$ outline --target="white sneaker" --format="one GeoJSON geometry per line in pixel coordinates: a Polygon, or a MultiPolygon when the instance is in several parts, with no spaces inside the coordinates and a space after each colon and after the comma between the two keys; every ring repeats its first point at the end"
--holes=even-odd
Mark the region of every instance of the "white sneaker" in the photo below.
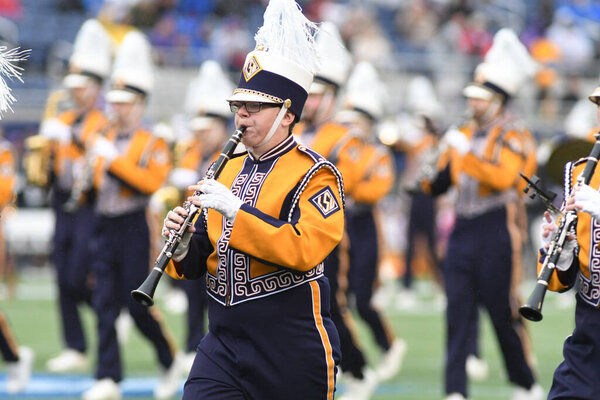
{"type": "Polygon", "coordinates": [[[161,373],[157,385],[154,390],[154,398],[161,400],[168,399],[174,396],[182,385],[184,358],[182,354],[177,354],[174,358],[173,362],[169,369],[161,373]]]}
{"type": "Polygon", "coordinates": [[[376,372],[380,381],[388,380],[397,375],[402,365],[403,360],[407,347],[406,342],[402,339],[396,338],[392,343],[391,347],[382,357],[376,372]]]}
{"type": "Polygon", "coordinates": [[[181,365],[182,369],[182,373],[185,375],[189,375],[189,371],[190,372],[197,354],[194,350],[193,352],[186,353],[186,354],[182,356],[181,365]]]}
{"type": "Polygon", "coordinates": [[[122,397],[120,388],[118,384],[113,380],[109,378],[105,378],[95,381],[91,388],[86,391],[82,394],[82,400],[120,400],[122,397]]]}
{"type": "Polygon", "coordinates": [[[65,349],[57,356],[47,361],[46,365],[47,369],[51,372],[66,372],[81,371],[87,369],[88,365],[88,361],[85,354],[73,349],[65,349]]]}
{"type": "Polygon", "coordinates": [[[115,322],[115,327],[117,334],[118,343],[122,345],[126,344],[129,338],[134,323],[133,319],[127,310],[123,309],[120,313],[115,322]]]}
{"type": "Polygon", "coordinates": [[[485,380],[488,376],[488,366],[486,361],[475,356],[471,354],[467,357],[466,364],[466,370],[468,378],[477,381],[485,380]]]}
{"type": "Polygon", "coordinates": [[[343,396],[341,396],[340,400],[369,400],[377,388],[378,382],[377,374],[372,370],[370,368],[366,367],[363,372],[363,377],[362,381],[351,376],[344,376],[345,384],[345,388],[343,396]]]}
{"type": "Polygon", "coordinates": [[[453,393],[446,396],[444,400],[466,400],[466,399],[462,394],[458,393],[453,393]]]}
{"type": "Polygon", "coordinates": [[[529,389],[527,389],[520,387],[516,387],[510,400],[544,400],[546,397],[543,389],[539,384],[535,384],[529,389]]]}
{"type": "Polygon", "coordinates": [[[396,306],[397,310],[411,310],[415,308],[418,302],[417,297],[415,291],[411,289],[406,290],[402,291],[397,294],[396,306]]]}
{"type": "Polygon", "coordinates": [[[35,356],[33,350],[27,347],[21,346],[18,351],[19,359],[18,361],[10,363],[6,363],[7,376],[6,389],[8,393],[17,393],[23,391],[30,379],[35,356]]]}

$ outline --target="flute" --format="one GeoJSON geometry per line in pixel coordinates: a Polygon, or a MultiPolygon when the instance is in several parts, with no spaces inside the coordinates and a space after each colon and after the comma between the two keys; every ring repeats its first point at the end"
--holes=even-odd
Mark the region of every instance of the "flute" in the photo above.
{"type": "MultiPolygon", "coordinates": [[[[565,200],[560,217],[559,226],[549,245],[547,253],[537,278],[535,288],[525,304],[519,308],[519,312],[523,317],[532,321],[540,321],[543,317],[541,312],[545,295],[550,281],[569,233],[573,233],[577,219],[577,210],[566,210],[565,206],[567,198],[565,200]]],[[[589,184],[600,156],[600,133],[595,135],[596,141],[589,155],[584,169],[577,178],[575,186],[580,186],[583,184],[589,184]]]]}
{"type": "MultiPolygon", "coordinates": [[[[168,238],[164,246],[156,260],[153,269],[149,275],[139,288],[131,292],[131,297],[143,305],[151,307],[154,303],[153,297],[157,286],[165,270],[188,228],[194,224],[196,213],[200,210],[187,199],[182,206],[188,213],[184,221],[178,230],[171,230],[168,238]]],[[[233,154],[243,135],[245,127],[236,130],[234,134],[230,137],[216,161],[210,167],[203,179],[217,179],[225,165],[233,154]]],[[[202,192],[196,191],[192,196],[198,196],[202,192]]]]}

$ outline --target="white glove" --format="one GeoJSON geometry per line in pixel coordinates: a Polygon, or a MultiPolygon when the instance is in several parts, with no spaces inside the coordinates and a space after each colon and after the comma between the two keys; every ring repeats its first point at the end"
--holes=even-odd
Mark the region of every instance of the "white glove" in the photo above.
{"type": "Polygon", "coordinates": [[[214,209],[222,214],[228,220],[232,223],[234,222],[237,212],[243,203],[243,201],[232,193],[227,187],[213,179],[209,179],[204,181],[200,188],[202,194],[198,197],[203,208],[209,208],[214,209]]]}
{"type": "Polygon", "coordinates": [[[71,133],[71,127],[56,118],[51,118],[46,120],[41,124],[40,129],[40,134],[50,140],[57,141],[64,144],[70,142],[72,138],[71,133]]]}
{"type": "Polygon", "coordinates": [[[599,192],[588,185],[584,183],[578,190],[574,191],[574,198],[575,202],[574,204],[576,207],[589,214],[596,220],[600,220],[600,192],[599,192]]]}
{"type": "Polygon", "coordinates": [[[109,164],[119,155],[118,151],[114,143],[103,137],[98,137],[95,141],[91,149],[92,155],[99,157],[103,157],[109,164]]]}
{"type": "Polygon", "coordinates": [[[469,140],[464,133],[455,128],[451,128],[443,136],[442,140],[450,146],[456,149],[461,156],[464,156],[470,149],[471,145],[469,140]]]}
{"type": "MultiPolygon", "coordinates": [[[[173,253],[172,260],[178,262],[184,259],[188,253],[189,247],[193,232],[186,230],[181,239],[177,247],[173,253]]],[[[168,213],[163,222],[162,235],[166,240],[168,237],[167,233],[169,233],[170,229],[167,225],[167,221],[170,220],[169,216],[177,213],[173,210],[168,213]]],[[[172,221],[176,224],[179,222],[172,221]]]]}
{"type": "Polygon", "coordinates": [[[574,257],[574,251],[576,247],[577,240],[573,239],[566,239],[564,244],[560,255],[558,260],[556,264],[556,268],[561,271],[566,271],[571,265],[573,261],[574,257]]]}
{"type": "Polygon", "coordinates": [[[556,229],[556,225],[554,220],[551,215],[549,223],[546,219],[542,219],[544,220],[540,226],[540,234],[541,240],[543,247],[548,247],[555,233],[556,229]],[[544,235],[545,231],[549,231],[547,236],[545,238],[544,235]]]}

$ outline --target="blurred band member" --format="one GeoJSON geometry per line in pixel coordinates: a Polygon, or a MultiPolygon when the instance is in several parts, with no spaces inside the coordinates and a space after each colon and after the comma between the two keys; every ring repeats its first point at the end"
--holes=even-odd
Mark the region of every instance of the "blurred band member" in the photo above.
{"type": "Polygon", "coordinates": [[[119,398],[121,394],[118,384],[123,378],[123,374],[115,323],[122,306],[126,306],[136,326],[152,345],[155,351],[162,373],[154,392],[155,398],[166,399],[175,394],[180,384],[180,370],[175,358],[175,347],[155,311],[139,304],[129,295],[148,275],[149,266],[150,241],[146,210],[150,195],[165,182],[171,167],[171,158],[167,143],[143,128],[142,119],[148,97],[153,87],[151,48],[143,34],[133,31],[126,35],[117,52],[111,79],[111,88],[106,97],[112,111],[114,123],[108,131],[95,137],[90,149],[95,161],[94,185],[97,192],[95,207],[98,219],[92,257],[92,266],[96,276],[96,284],[93,301],[98,319],[98,363],[93,386],[82,395],[85,400],[119,398]]]}
{"type": "Polygon", "coordinates": [[[111,39],[98,21],[92,19],[85,22],[78,33],[69,63],[69,73],[62,82],[72,96],[72,108],[42,123],[40,134],[51,140],[53,152],[52,205],[55,217],[52,261],[57,271],[59,303],[64,349],[60,354],[47,362],[47,368],[54,373],[80,370],[87,368],[87,345],[78,308],[81,303],[91,305],[92,296],[89,246],[94,229],[93,198],[91,191],[91,169],[85,149],[86,143],[94,133],[107,127],[107,119],[100,109],[102,83],[110,73],[112,53],[111,39]]]}

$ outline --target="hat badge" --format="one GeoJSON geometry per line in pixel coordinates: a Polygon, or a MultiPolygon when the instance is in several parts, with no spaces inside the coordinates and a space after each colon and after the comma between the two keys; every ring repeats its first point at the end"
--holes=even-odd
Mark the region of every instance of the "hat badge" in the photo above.
{"type": "Polygon", "coordinates": [[[243,69],[243,74],[246,81],[247,82],[253,77],[260,71],[263,69],[254,55],[248,59],[243,69]]]}

